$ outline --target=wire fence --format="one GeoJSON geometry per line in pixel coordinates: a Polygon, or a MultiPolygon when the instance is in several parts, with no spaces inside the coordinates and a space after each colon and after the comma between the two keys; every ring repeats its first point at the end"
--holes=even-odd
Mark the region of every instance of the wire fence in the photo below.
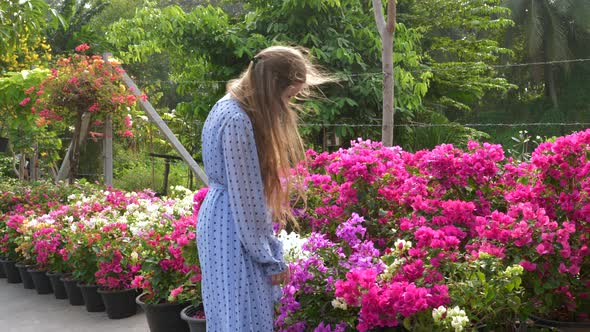
{"type": "MultiPolygon", "coordinates": [[[[539,62],[514,63],[498,64],[487,64],[483,62],[479,62],[468,64],[451,63],[447,64],[447,67],[432,67],[427,64],[423,65],[421,69],[406,70],[407,73],[420,74],[427,72],[432,72],[433,74],[446,72],[456,70],[459,68],[467,70],[470,69],[478,69],[484,67],[492,69],[499,69],[536,66],[549,65],[560,65],[565,64],[590,62],[590,58],[580,58],[576,59],[569,59],[539,62]]],[[[136,79],[135,82],[140,83],[173,84],[201,84],[205,85],[210,84],[225,84],[230,82],[230,80],[154,80],[136,79]]],[[[359,73],[347,73],[343,76],[349,77],[382,76],[385,72],[363,72],[359,73]]],[[[445,63],[439,63],[436,65],[445,66],[445,63]]]]}

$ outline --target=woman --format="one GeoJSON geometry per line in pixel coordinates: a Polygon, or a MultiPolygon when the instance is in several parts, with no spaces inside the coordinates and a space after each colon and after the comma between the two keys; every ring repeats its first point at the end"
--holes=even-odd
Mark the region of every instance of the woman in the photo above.
{"type": "Polygon", "coordinates": [[[293,179],[286,177],[291,167],[304,157],[303,145],[297,130],[297,116],[290,102],[293,97],[306,93],[307,88],[327,81],[297,48],[276,46],[265,49],[255,56],[242,76],[228,85],[228,94],[216,103],[205,122],[202,134],[203,160],[206,173],[209,179],[209,191],[200,209],[197,230],[198,249],[203,278],[202,291],[208,331],[215,332],[251,331],[256,332],[273,331],[273,304],[280,296],[279,284],[288,278],[288,269],[283,259],[282,245],[273,234],[272,219],[283,224],[292,217],[289,202],[290,195],[297,192],[293,179]]]}

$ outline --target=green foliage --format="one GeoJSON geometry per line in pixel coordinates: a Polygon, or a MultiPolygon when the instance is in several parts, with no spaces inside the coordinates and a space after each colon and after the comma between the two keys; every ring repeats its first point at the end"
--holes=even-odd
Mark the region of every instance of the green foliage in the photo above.
{"type": "MultiPolygon", "coordinates": [[[[543,0],[539,1],[525,0],[507,0],[506,5],[511,10],[514,21],[518,23],[517,28],[510,32],[517,37],[511,42],[518,47],[522,47],[522,58],[534,62],[545,62],[569,60],[578,57],[584,57],[588,55],[586,44],[590,39],[590,2],[583,0],[569,0],[559,1],[543,0]]],[[[571,72],[572,64],[567,62],[562,62],[555,65],[533,66],[528,67],[526,72],[529,76],[550,99],[552,103],[551,107],[559,109],[566,90],[559,87],[568,77],[571,72]]]]}
{"type": "Polygon", "coordinates": [[[57,28],[60,22],[63,26],[65,23],[59,15],[53,9],[52,11],[44,0],[8,0],[0,2],[0,53],[5,54],[9,54],[16,50],[20,47],[20,35],[27,33],[33,33],[38,34],[42,33],[44,28],[48,26],[57,28]]]}
{"type": "Polygon", "coordinates": [[[49,3],[53,11],[59,14],[68,25],[57,26],[51,27],[47,33],[48,39],[53,50],[57,54],[62,54],[72,52],[77,45],[84,43],[91,43],[94,49],[102,50],[95,46],[100,45],[102,38],[95,27],[88,24],[91,19],[101,13],[110,3],[108,0],[51,0],[49,3]]]}
{"type": "Polygon", "coordinates": [[[4,181],[8,178],[14,178],[15,176],[13,169],[13,157],[11,157],[4,155],[0,154],[0,176],[3,180],[4,181]]]}
{"type": "Polygon", "coordinates": [[[474,325],[484,331],[493,331],[497,328],[508,326],[516,321],[516,316],[521,308],[521,301],[524,291],[522,285],[523,268],[519,265],[508,266],[498,258],[481,252],[479,259],[472,261],[456,262],[449,266],[445,274],[450,276],[448,281],[449,294],[455,304],[464,309],[474,325]],[[479,322],[487,322],[486,326],[481,326],[479,322]]]}
{"type": "Polygon", "coordinates": [[[526,55],[533,60],[556,60],[571,59],[573,46],[581,41],[577,35],[590,34],[590,24],[588,18],[590,14],[590,3],[583,0],[570,0],[558,1],[544,0],[540,1],[526,0],[507,0],[506,5],[511,10],[513,19],[519,23],[519,27],[526,37],[526,55]]]}
{"type": "Polygon", "coordinates": [[[504,93],[516,87],[500,76],[492,66],[501,60],[513,56],[513,51],[500,45],[504,31],[513,25],[509,10],[501,5],[501,0],[474,0],[470,1],[452,0],[426,0],[424,1],[412,1],[407,15],[401,14],[401,20],[410,22],[412,26],[417,25],[422,27],[427,31],[424,35],[424,44],[426,62],[433,72],[432,85],[427,98],[428,102],[452,111],[470,111],[475,106],[479,105],[481,99],[490,92],[504,93]]]}
{"type": "Polygon", "coordinates": [[[11,72],[0,78],[0,133],[6,131],[11,144],[14,151],[19,152],[31,153],[36,146],[52,160],[57,159],[57,152],[61,147],[61,141],[56,138],[57,133],[54,126],[47,126],[45,122],[40,121],[40,117],[32,111],[30,106],[36,98],[36,94],[27,94],[26,90],[37,85],[49,75],[49,70],[43,69],[36,69],[32,70],[26,70],[16,73],[11,72]],[[26,98],[31,99],[25,103],[26,98]]]}
{"type": "Polygon", "coordinates": [[[532,151],[542,142],[547,141],[547,139],[543,139],[539,136],[535,136],[534,140],[527,130],[520,130],[517,136],[512,138],[514,143],[512,148],[507,148],[507,153],[513,157],[515,161],[522,162],[528,162],[530,159],[532,151]]]}
{"type": "MultiPolygon", "coordinates": [[[[126,191],[140,191],[151,187],[154,191],[161,192],[163,188],[164,176],[164,163],[162,159],[154,158],[153,169],[151,162],[151,157],[137,155],[127,160],[119,161],[115,161],[114,168],[114,187],[126,191]]],[[[170,167],[170,172],[168,180],[168,186],[187,185],[187,168],[183,163],[173,162],[170,167]]]]}
{"type": "Polygon", "coordinates": [[[449,121],[448,119],[439,113],[428,111],[424,111],[416,114],[415,120],[418,125],[411,125],[402,129],[403,136],[404,147],[410,151],[416,151],[424,149],[431,149],[438,145],[445,143],[451,143],[460,148],[465,148],[468,142],[472,140],[478,141],[485,140],[489,140],[490,136],[483,132],[462,125],[458,123],[449,121]],[[426,124],[422,127],[420,123],[426,124]]]}

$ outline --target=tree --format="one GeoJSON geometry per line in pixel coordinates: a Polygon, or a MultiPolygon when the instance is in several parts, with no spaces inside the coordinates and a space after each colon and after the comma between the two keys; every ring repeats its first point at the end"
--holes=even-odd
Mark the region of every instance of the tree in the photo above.
{"type": "Polygon", "coordinates": [[[65,24],[59,15],[54,11],[50,9],[44,0],[9,0],[0,2],[0,72],[5,71],[17,71],[23,69],[28,69],[32,65],[37,65],[48,59],[44,56],[50,52],[43,38],[43,34],[46,27],[50,26],[57,27],[60,21],[65,24]]]}
{"type": "MultiPolygon", "coordinates": [[[[558,1],[548,0],[507,0],[506,5],[512,12],[512,17],[524,34],[526,55],[528,60],[535,62],[546,62],[566,60],[572,58],[572,50],[580,40],[579,34],[590,34],[590,3],[586,0],[562,0],[558,1]]],[[[551,99],[554,109],[558,109],[559,107],[555,68],[553,65],[545,65],[543,70],[537,66],[534,70],[533,77],[537,79],[543,79],[547,95],[551,99]]],[[[564,63],[559,66],[566,72],[570,69],[568,63],[564,63]]]]}
{"type": "Polygon", "coordinates": [[[432,84],[425,102],[430,108],[437,110],[453,120],[472,110],[490,93],[504,93],[515,87],[493,67],[514,54],[511,50],[501,46],[501,41],[507,29],[514,24],[510,17],[510,11],[501,5],[501,0],[422,0],[410,2],[399,15],[399,20],[411,26],[419,26],[425,29],[422,47],[425,49],[424,62],[433,72],[432,84]]]}
{"type": "Polygon", "coordinates": [[[396,0],[387,0],[387,18],[384,17],[383,10],[383,5],[381,0],[372,0],[376,24],[382,41],[382,48],[383,84],[383,114],[382,137],[382,141],[385,146],[392,146],[394,135],[394,117],[395,113],[394,104],[393,53],[395,29],[396,25],[396,0]]]}
{"type": "Polygon", "coordinates": [[[51,126],[36,113],[31,111],[30,105],[34,104],[36,97],[30,89],[38,84],[51,73],[46,69],[36,69],[34,70],[24,70],[20,72],[12,72],[0,78],[0,133],[7,133],[11,143],[11,147],[14,156],[20,155],[20,166],[18,170],[13,162],[14,173],[22,180],[24,179],[24,167],[27,158],[34,160],[39,153],[43,153],[50,167],[58,157],[57,152],[61,146],[61,142],[57,137],[55,126],[51,126]]]}
{"type": "Polygon", "coordinates": [[[95,29],[88,25],[91,19],[101,13],[109,4],[109,0],[50,0],[49,3],[53,11],[57,12],[68,24],[63,26],[57,27],[48,31],[47,38],[55,54],[62,54],[73,50],[75,46],[84,43],[99,43],[102,39],[95,29]]]}

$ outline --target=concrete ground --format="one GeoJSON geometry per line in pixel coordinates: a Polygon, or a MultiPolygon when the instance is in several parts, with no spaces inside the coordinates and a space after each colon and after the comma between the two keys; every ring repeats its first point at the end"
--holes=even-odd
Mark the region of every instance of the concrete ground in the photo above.
{"type": "MultiPolygon", "coordinates": [[[[53,294],[38,295],[35,290],[24,289],[22,284],[8,284],[5,279],[0,279],[0,332],[124,332],[149,332],[145,315],[138,309],[138,313],[132,317],[116,320],[109,319],[105,312],[97,313],[88,313],[84,306],[71,306],[67,300],[56,300],[53,294]]],[[[561,332],[590,332],[590,328],[561,328],[561,332]]]]}
{"type": "Polygon", "coordinates": [[[56,300],[53,294],[38,295],[35,290],[24,289],[22,284],[8,284],[5,279],[0,279],[0,331],[5,332],[126,332],[149,332],[145,315],[140,311],[134,316],[127,318],[116,320],[109,319],[105,312],[95,313],[88,313],[84,306],[71,306],[67,300],[56,300]]]}

